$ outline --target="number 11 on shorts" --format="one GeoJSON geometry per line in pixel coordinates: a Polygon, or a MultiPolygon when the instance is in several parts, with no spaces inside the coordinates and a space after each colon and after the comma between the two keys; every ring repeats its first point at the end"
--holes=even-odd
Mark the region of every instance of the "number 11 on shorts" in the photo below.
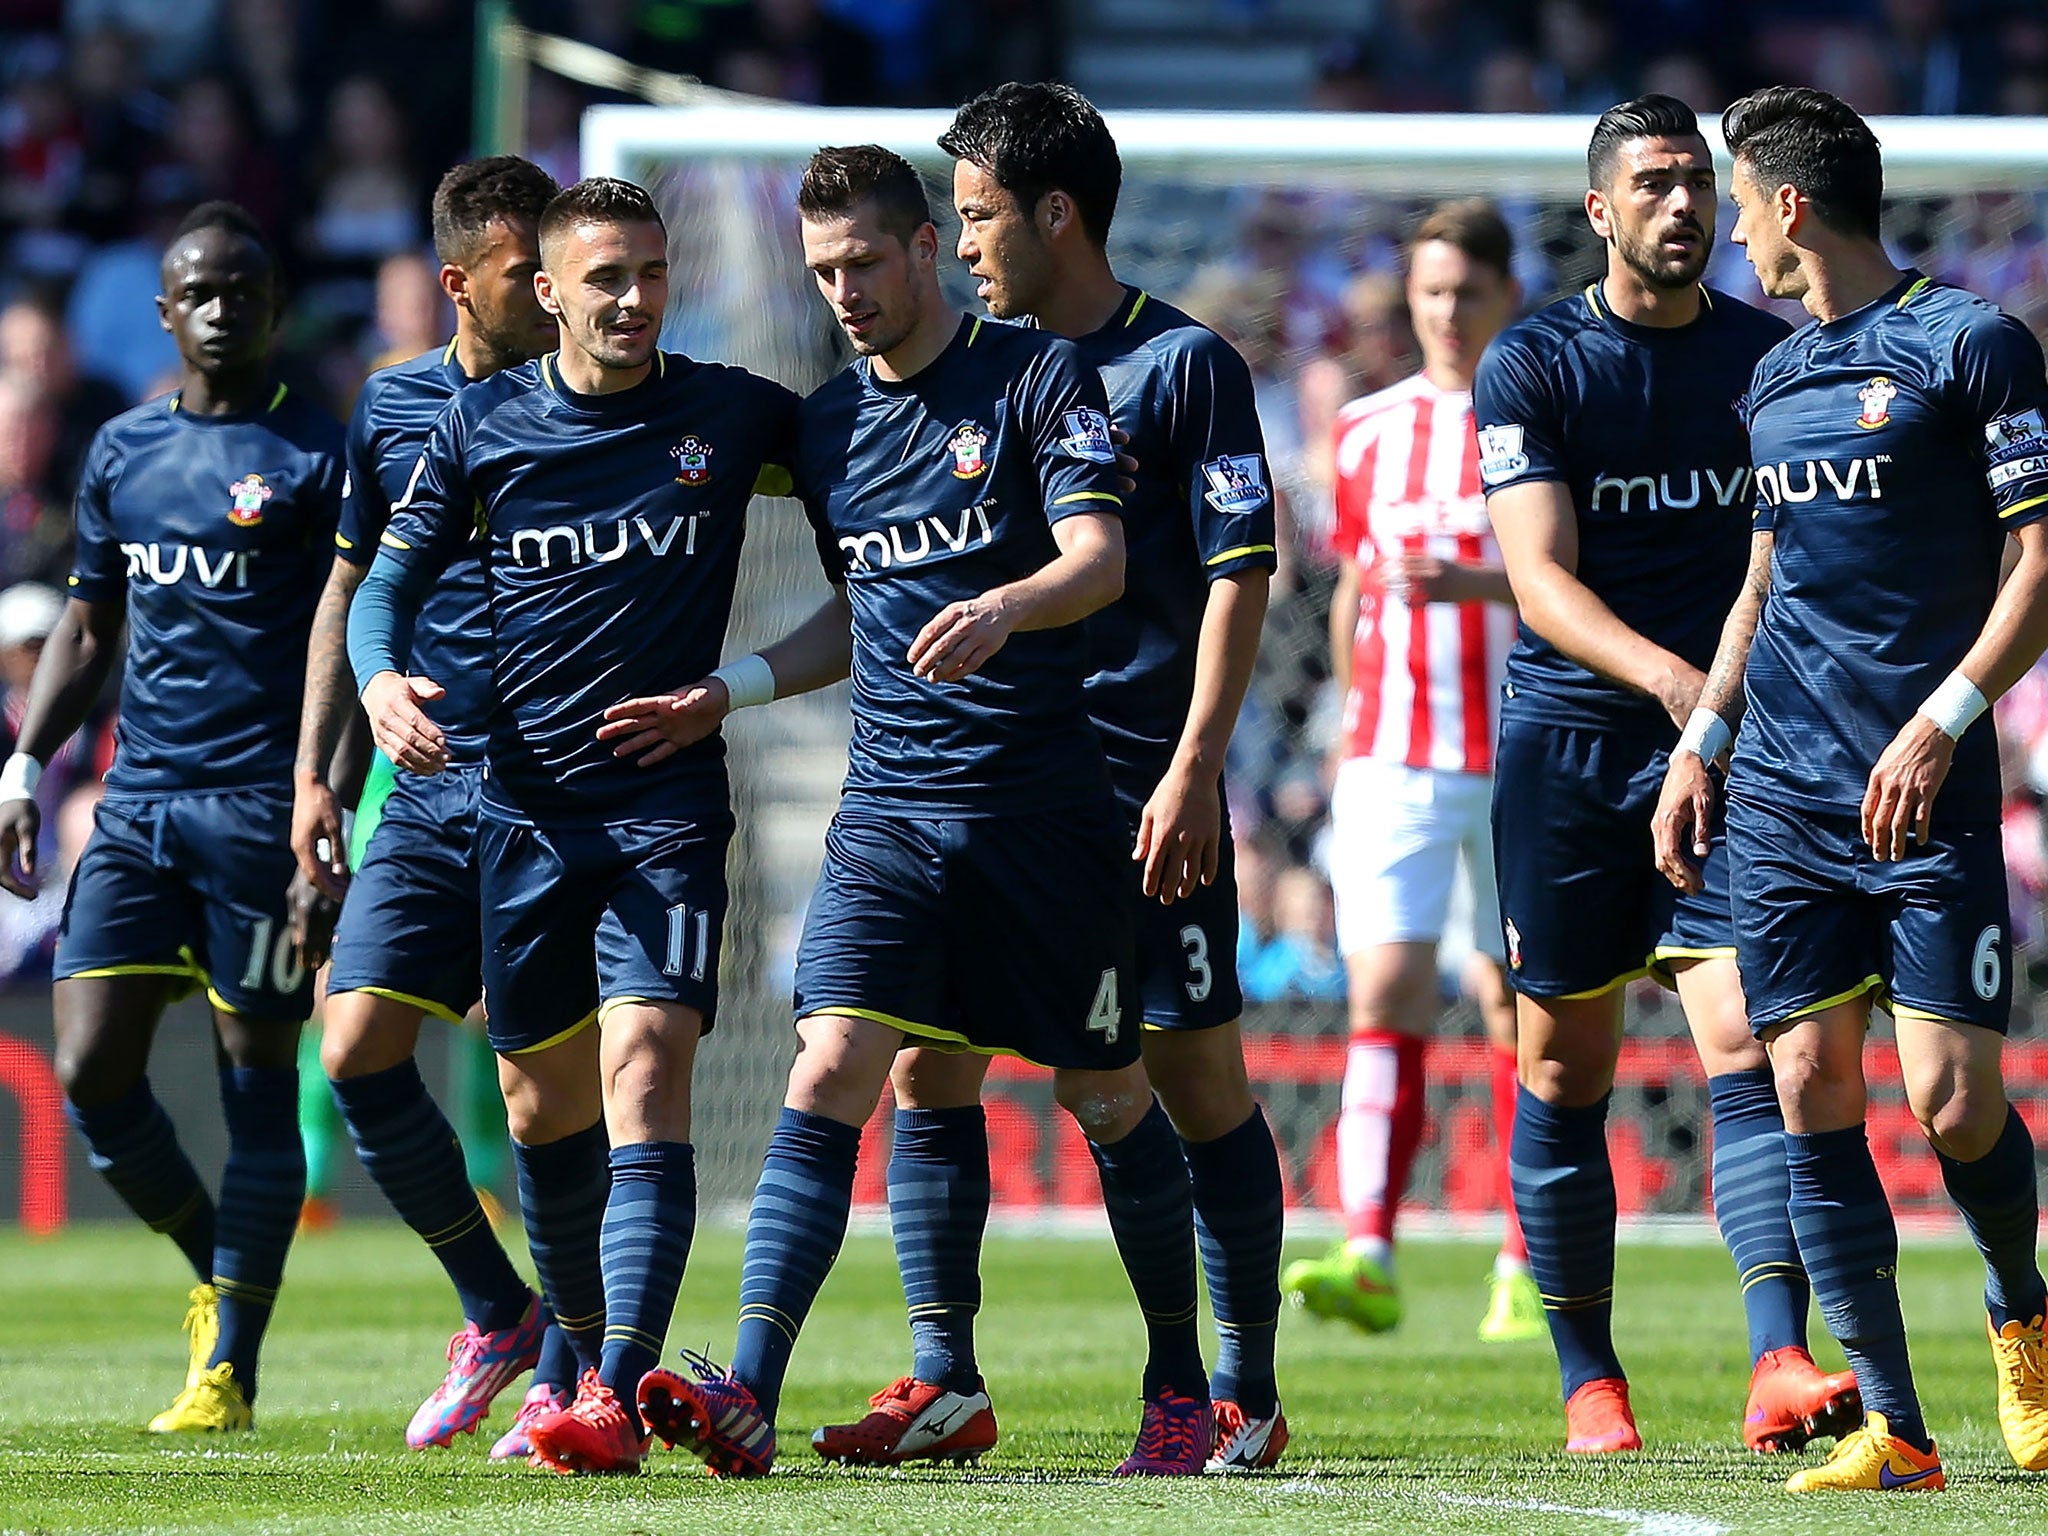
{"type": "Polygon", "coordinates": [[[687,904],[680,903],[668,908],[667,949],[662,972],[669,976],[683,976],[687,964],[688,974],[693,981],[704,981],[710,941],[710,913],[706,910],[692,911],[687,904]],[[694,931],[694,944],[689,943],[694,931]]]}

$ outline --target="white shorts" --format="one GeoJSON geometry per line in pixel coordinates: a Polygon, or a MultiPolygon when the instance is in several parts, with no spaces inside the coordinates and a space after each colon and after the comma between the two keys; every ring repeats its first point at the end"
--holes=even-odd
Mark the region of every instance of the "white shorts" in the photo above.
{"type": "Polygon", "coordinates": [[[1461,862],[1468,887],[1473,948],[1497,961],[1504,958],[1490,826],[1492,782],[1490,775],[1416,768],[1369,758],[1351,758],[1339,767],[1331,798],[1330,872],[1340,953],[1348,956],[1376,944],[1439,941],[1445,936],[1461,862]]]}

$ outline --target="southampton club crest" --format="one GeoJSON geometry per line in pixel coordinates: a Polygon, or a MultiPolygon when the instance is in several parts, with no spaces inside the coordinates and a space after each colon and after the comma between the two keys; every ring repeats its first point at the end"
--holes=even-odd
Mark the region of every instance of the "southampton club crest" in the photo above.
{"type": "Polygon", "coordinates": [[[713,450],[709,444],[692,434],[684,437],[681,442],[669,451],[678,464],[676,483],[691,486],[701,486],[711,479],[709,460],[713,450]]]}
{"type": "Polygon", "coordinates": [[[240,527],[252,527],[262,524],[265,505],[275,492],[260,474],[252,473],[228,487],[232,500],[227,515],[229,522],[240,527]]]}
{"type": "Polygon", "coordinates": [[[956,478],[968,480],[980,477],[988,468],[982,452],[989,440],[989,432],[973,420],[966,420],[957,425],[948,439],[948,446],[954,458],[952,473],[956,478]]]}
{"type": "Polygon", "coordinates": [[[1875,376],[1857,393],[1862,409],[1855,425],[1863,429],[1874,429],[1888,424],[1890,404],[1899,391],[1887,376],[1875,376]]]}

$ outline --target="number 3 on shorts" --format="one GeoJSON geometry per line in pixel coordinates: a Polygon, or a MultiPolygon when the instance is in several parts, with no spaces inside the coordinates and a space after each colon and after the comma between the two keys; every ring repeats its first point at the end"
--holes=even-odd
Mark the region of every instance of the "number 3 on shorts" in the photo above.
{"type": "Polygon", "coordinates": [[[1121,1015],[1118,997],[1118,980],[1116,971],[1114,967],[1103,970],[1087,1022],[1088,1031],[1101,1033],[1106,1044],[1115,1044],[1119,1038],[1121,1015]]]}

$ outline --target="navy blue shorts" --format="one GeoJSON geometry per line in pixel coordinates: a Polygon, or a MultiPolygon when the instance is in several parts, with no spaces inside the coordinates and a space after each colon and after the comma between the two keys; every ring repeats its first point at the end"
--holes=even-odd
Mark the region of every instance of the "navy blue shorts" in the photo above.
{"type": "Polygon", "coordinates": [[[479,817],[476,840],[483,925],[483,973],[490,1043],[501,1055],[536,1050],[565,1039],[595,1020],[602,1005],[633,1001],[673,1002],[696,1009],[708,1034],[715,1020],[722,928],[728,902],[726,854],[734,827],[729,811],[710,818],[645,820],[617,824],[544,828],[479,817]]]}
{"type": "Polygon", "coordinates": [[[1132,892],[1138,989],[1145,1028],[1166,1031],[1194,1031],[1218,1027],[1240,1018],[1244,1008],[1235,958],[1240,920],[1232,841],[1226,824],[1216,881],[1168,904],[1143,894],[1143,865],[1128,862],[1126,880],[1132,892]]]}
{"type": "Polygon", "coordinates": [[[381,817],[352,880],[335,933],[328,994],[361,991],[409,1004],[450,1022],[459,1021],[481,997],[481,912],[474,844],[482,768],[462,766],[430,777],[400,772],[383,801],[381,817]]]}
{"type": "Polygon", "coordinates": [[[2004,1034],[2008,1028],[2012,981],[2006,874],[1999,824],[1943,824],[1937,801],[1930,845],[1897,862],[1878,863],[1862,838],[1857,813],[1822,813],[1741,798],[1729,803],[1728,834],[1740,969],[1753,1030],[1760,1031],[1871,992],[1890,1012],[1978,1025],[2004,1034]]]}
{"type": "Polygon", "coordinates": [[[292,943],[286,893],[297,867],[289,845],[292,798],[287,790],[253,789],[140,798],[110,794],[96,807],[94,831],[71,879],[52,973],[56,979],[154,973],[205,986],[215,1005],[258,1020],[302,1022],[312,1010],[313,977],[300,963],[292,943]]]}
{"type": "Polygon", "coordinates": [[[826,1011],[870,1018],[926,1040],[1015,1055],[1048,1067],[1109,1070],[1128,1066],[1140,1056],[1140,1011],[1132,952],[1130,863],[1122,819],[1106,806],[1100,815],[1051,812],[990,818],[888,818],[841,809],[828,830],[824,863],[809,908],[797,956],[794,1003],[797,1018],[826,1011]]]}
{"type": "Polygon", "coordinates": [[[1657,738],[1517,721],[1502,723],[1497,750],[1493,810],[1495,861],[1509,978],[1515,989],[1540,1000],[1591,996],[1648,973],[1667,979],[1662,965],[1677,960],[1734,956],[1725,849],[1717,833],[1705,865],[1706,890],[1693,896],[1679,892],[1656,870],[1651,821],[1665,776],[1669,748],[1657,738]]]}

